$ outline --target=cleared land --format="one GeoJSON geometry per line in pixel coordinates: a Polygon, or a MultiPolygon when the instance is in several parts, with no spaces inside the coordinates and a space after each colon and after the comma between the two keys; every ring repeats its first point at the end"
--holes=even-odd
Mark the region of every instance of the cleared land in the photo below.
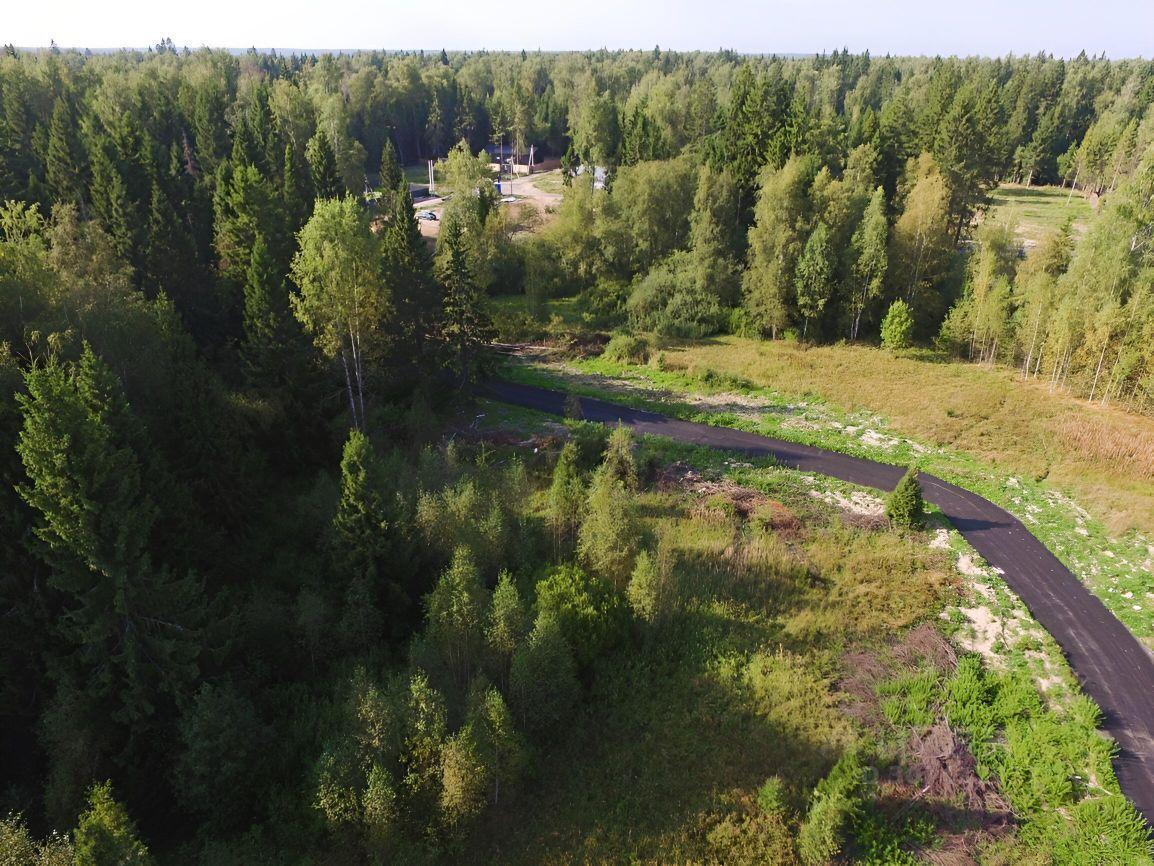
{"type": "MultiPolygon", "coordinates": [[[[1148,817],[1154,813],[1154,662],[1123,625],[1108,615],[1100,602],[1018,521],[986,499],[922,473],[927,500],[940,508],[953,524],[1022,599],[1061,646],[1092,697],[1106,713],[1108,729],[1123,747],[1118,759],[1119,777],[1127,794],[1148,817]]],[[[609,424],[623,423],[642,433],[667,436],[685,443],[735,451],[760,458],[771,457],[787,466],[891,491],[903,473],[899,467],[734,430],[679,420],[602,401],[583,401],[584,417],[609,424]]],[[[556,414],[565,414],[564,393],[503,382],[490,383],[488,391],[501,400],[556,414]]]]}
{"type": "Polygon", "coordinates": [[[1077,191],[1070,197],[1070,190],[1051,186],[1026,186],[1006,184],[997,188],[992,197],[992,206],[986,218],[1000,220],[1012,220],[1016,225],[1017,236],[1029,246],[1037,243],[1048,234],[1060,229],[1067,220],[1071,220],[1074,235],[1078,236],[1084,232],[1092,213],[1092,209],[1088,201],[1077,191]]]}
{"type": "Polygon", "coordinates": [[[555,170],[537,175],[533,175],[530,179],[531,184],[544,193],[558,197],[562,195],[565,188],[561,171],[559,170],[555,170]]]}
{"type": "Polygon", "coordinates": [[[1024,476],[1070,492],[1114,532],[1154,528],[1154,419],[1052,393],[1044,384],[1024,383],[1013,370],[931,360],[921,355],[895,355],[869,347],[849,346],[806,347],[729,336],[663,350],[668,365],[698,372],[708,369],[739,377],[797,399],[818,396],[848,411],[863,410],[883,416],[893,432],[933,445],[955,448],[991,464],[1007,475],[1024,476]]]}
{"type": "Polygon", "coordinates": [[[1129,451],[1150,434],[1151,420],[1051,397],[1044,389],[1023,388],[1010,372],[901,357],[860,346],[804,350],[790,345],[726,338],[653,352],[645,365],[600,358],[565,362],[543,360],[510,366],[509,374],[526,383],[561,387],[692,420],[740,429],[895,464],[913,464],[978,493],[1014,514],[1148,646],[1154,648],[1154,539],[1150,538],[1151,480],[1138,475],[1150,458],[1129,451]],[[1113,529],[1102,520],[1103,513],[1113,517],[1113,529]]]}
{"type": "MultiPolygon", "coordinates": [[[[1140,841],[1122,849],[1123,833],[1095,819],[1104,811],[1124,809],[1109,762],[1110,744],[1095,731],[1096,717],[1052,642],[1012,600],[996,575],[974,566],[960,538],[937,519],[926,533],[899,533],[887,527],[876,496],[838,481],[645,436],[636,459],[646,470],[635,506],[647,538],[669,567],[669,607],[662,619],[643,625],[640,642],[625,641],[598,666],[591,696],[540,762],[535,783],[499,804],[476,842],[495,861],[511,863],[639,862],[794,863],[813,785],[846,750],[857,748],[878,774],[849,831],[856,840],[844,855],[854,862],[1022,862],[1043,852],[1063,863],[1077,850],[1096,862],[1143,861],[1140,841]],[[959,656],[953,647],[983,654],[959,656]]],[[[556,421],[523,409],[486,402],[483,421],[501,442],[512,428],[534,432],[532,457],[517,432],[518,448],[535,461],[567,434],[556,421]]],[[[525,504],[537,516],[548,510],[545,491],[525,504]]],[[[587,442],[589,425],[571,425],[567,435],[587,442]]]]}

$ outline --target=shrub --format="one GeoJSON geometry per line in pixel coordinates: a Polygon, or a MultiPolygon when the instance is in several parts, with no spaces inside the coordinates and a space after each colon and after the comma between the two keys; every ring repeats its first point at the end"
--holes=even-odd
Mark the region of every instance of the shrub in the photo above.
{"type": "Polygon", "coordinates": [[[39,842],[32,837],[19,814],[11,814],[4,818],[0,818],[0,864],[18,866],[73,866],[77,862],[71,841],[66,834],[62,835],[55,832],[46,840],[39,842]]]}
{"type": "Polygon", "coordinates": [[[646,337],[627,334],[616,334],[610,340],[603,351],[601,357],[605,360],[620,364],[643,364],[648,362],[650,355],[650,344],[646,337]]]}
{"type": "Polygon", "coordinates": [[[619,481],[610,474],[605,466],[597,471],[591,484],[586,513],[579,532],[578,549],[583,562],[592,570],[620,587],[624,586],[633,567],[633,561],[639,538],[632,497],[619,481]]]}
{"type": "Polygon", "coordinates": [[[856,754],[851,751],[842,756],[827,776],[819,782],[813,793],[809,810],[798,835],[798,851],[805,864],[825,864],[842,850],[845,833],[852,818],[859,811],[865,772],[856,754]]]}
{"type": "Polygon", "coordinates": [[[757,792],[757,802],[760,809],[767,815],[781,814],[785,812],[786,796],[785,787],[781,778],[775,775],[768,778],[757,792]]]}
{"type": "Polygon", "coordinates": [[[583,471],[592,470],[601,463],[608,444],[609,432],[608,428],[601,424],[576,420],[572,420],[566,425],[570,434],[570,442],[576,447],[576,460],[578,468],[583,471]]]}
{"type": "Polygon", "coordinates": [[[514,654],[510,675],[511,695],[515,710],[528,730],[537,735],[543,735],[554,729],[568,716],[577,700],[579,688],[573,656],[555,617],[545,614],[539,614],[529,638],[514,654]]]}
{"type": "Polygon", "coordinates": [[[1074,864],[1135,863],[1148,863],[1154,855],[1146,823],[1124,796],[1113,795],[1077,803],[1070,811],[1073,822],[1069,825],[1053,826],[1061,820],[1060,813],[1054,813],[1052,822],[1040,822],[1044,825],[1028,835],[1035,837],[1040,842],[1048,842],[1054,853],[1054,862],[1074,864]]]}
{"type": "Polygon", "coordinates": [[[694,338],[716,333],[720,330],[727,317],[716,296],[703,291],[698,287],[691,260],[685,253],[676,253],[636,283],[627,303],[630,323],[635,330],[649,331],[665,336],[694,338]]]}
{"type": "Polygon", "coordinates": [[[896,726],[910,726],[924,728],[932,724],[934,720],[934,709],[933,705],[939,690],[938,674],[932,668],[903,676],[883,684],[877,688],[878,695],[883,697],[881,708],[888,720],[896,726]]]}
{"type": "Polygon", "coordinates": [[[652,623],[659,619],[662,605],[662,577],[656,561],[644,550],[636,558],[633,571],[626,592],[629,603],[636,617],[641,620],[652,623]]]}
{"type": "Polygon", "coordinates": [[[607,648],[619,640],[623,630],[623,612],[620,598],[612,586],[602,578],[589,574],[577,565],[568,564],[555,567],[549,575],[537,585],[537,612],[556,621],[577,662],[582,668],[589,669],[607,648]]]}
{"type": "Polygon", "coordinates": [[[925,511],[922,490],[918,480],[916,467],[911,467],[900,481],[895,489],[889,496],[886,503],[886,516],[894,526],[910,529],[922,529],[925,524],[925,511]]]}
{"type": "Polygon", "coordinates": [[[625,320],[627,300],[631,290],[629,284],[615,280],[602,280],[586,291],[583,296],[585,311],[583,319],[587,325],[598,327],[611,327],[621,324],[625,320]]]}
{"type": "Polygon", "coordinates": [[[568,419],[579,421],[583,419],[584,412],[580,396],[575,393],[569,393],[566,397],[564,403],[564,416],[568,419]]]}
{"type": "Polygon", "coordinates": [[[736,307],[728,310],[728,320],[725,331],[736,336],[751,338],[758,338],[760,334],[748,311],[743,307],[736,307]]]}
{"type": "Polygon", "coordinates": [[[554,469],[552,481],[549,492],[548,522],[553,533],[555,545],[558,551],[567,547],[575,535],[580,522],[585,500],[585,489],[580,476],[578,465],[579,449],[576,442],[570,441],[564,445],[554,469]]]}
{"type": "Polygon", "coordinates": [[[993,686],[989,682],[978,656],[964,656],[959,662],[953,678],[949,683],[946,692],[945,713],[950,724],[961,730],[969,737],[973,753],[978,762],[979,773],[988,774],[992,754],[989,744],[998,729],[993,706],[993,686]]]}
{"type": "Polygon", "coordinates": [[[638,474],[633,450],[634,444],[633,435],[629,428],[619,425],[609,434],[603,465],[610,477],[621,483],[626,490],[635,491],[638,485],[638,474]]]}
{"type": "Polygon", "coordinates": [[[883,320],[881,330],[882,343],[885,348],[892,350],[908,349],[912,343],[912,335],[914,323],[910,308],[903,300],[896,300],[890,307],[883,320]]]}
{"type": "Polygon", "coordinates": [[[426,551],[440,565],[449,561],[459,546],[468,547],[481,572],[486,575],[494,575],[504,564],[516,562],[525,549],[520,543],[518,507],[525,493],[523,469],[517,464],[510,468],[463,478],[437,492],[423,492],[417,502],[416,523],[426,544],[426,551]]]}

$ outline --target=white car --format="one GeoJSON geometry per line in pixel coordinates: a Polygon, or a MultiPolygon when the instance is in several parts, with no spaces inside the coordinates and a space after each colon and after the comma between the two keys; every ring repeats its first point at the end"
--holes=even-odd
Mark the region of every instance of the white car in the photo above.
{"type": "Polygon", "coordinates": [[[433,221],[437,221],[438,217],[436,213],[430,210],[424,210],[416,213],[416,218],[420,220],[433,221]]]}

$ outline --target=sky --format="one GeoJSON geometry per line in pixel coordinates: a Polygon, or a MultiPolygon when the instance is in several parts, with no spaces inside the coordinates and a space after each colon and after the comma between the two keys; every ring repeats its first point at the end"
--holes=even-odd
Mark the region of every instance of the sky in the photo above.
{"type": "Polygon", "coordinates": [[[841,48],[872,53],[986,55],[1049,53],[1069,57],[1081,51],[1113,57],[1154,56],[1154,0],[777,0],[587,0],[583,2],[492,3],[481,0],[326,0],[197,0],[189,3],[129,0],[0,0],[0,42],[25,47],[49,45],[86,48],[145,47],[169,36],[178,47],[337,49],[416,49],[563,50],[601,48],[733,49],[743,53],[810,53],[841,48]]]}

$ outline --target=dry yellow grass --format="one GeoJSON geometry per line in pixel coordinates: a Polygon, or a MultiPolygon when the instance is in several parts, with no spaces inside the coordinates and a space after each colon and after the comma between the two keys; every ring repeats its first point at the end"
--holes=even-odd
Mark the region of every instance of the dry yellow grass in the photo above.
{"type": "Polygon", "coordinates": [[[894,431],[929,444],[952,447],[996,465],[1007,474],[1042,479],[1071,493],[1116,533],[1132,528],[1154,530],[1154,420],[1048,391],[1045,385],[1022,382],[1012,370],[895,356],[874,348],[856,346],[802,347],[797,345],[726,337],[664,351],[669,365],[730,373],[798,399],[813,394],[849,411],[863,409],[887,417],[894,431]]]}

